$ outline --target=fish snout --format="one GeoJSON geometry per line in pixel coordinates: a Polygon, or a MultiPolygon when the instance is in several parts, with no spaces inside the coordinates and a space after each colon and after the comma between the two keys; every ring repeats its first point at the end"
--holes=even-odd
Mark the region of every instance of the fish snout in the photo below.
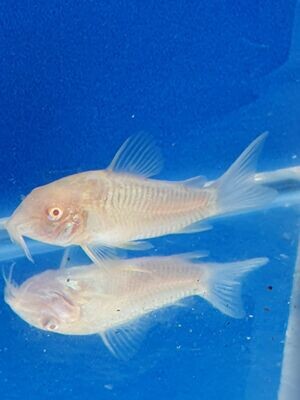
{"type": "Polygon", "coordinates": [[[13,214],[5,223],[5,227],[12,241],[15,242],[17,237],[23,234],[22,229],[25,224],[24,222],[24,218],[21,212],[18,211],[18,208],[13,214]]]}

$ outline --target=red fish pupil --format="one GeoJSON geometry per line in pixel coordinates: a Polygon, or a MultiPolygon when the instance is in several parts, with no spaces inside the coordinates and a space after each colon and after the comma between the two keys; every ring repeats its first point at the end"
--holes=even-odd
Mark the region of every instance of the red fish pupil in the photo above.
{"type": "Polygon", "coordinates": [[[58,209],[54,209],[53,212],[53,216],[55,216],[55,217],[59,215],[59,210],[58,209]]]}

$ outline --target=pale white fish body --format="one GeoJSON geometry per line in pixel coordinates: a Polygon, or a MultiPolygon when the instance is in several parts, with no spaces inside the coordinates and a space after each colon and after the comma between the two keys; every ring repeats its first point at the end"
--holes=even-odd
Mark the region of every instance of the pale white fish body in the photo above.
{"type": "Polygon", "coordinates": [[[194,262],[200,256],[196,254],[187,254],[178,256],[143,258],[129,260],[111,261],[105,269],[93,264],[56,270],[49,270],[34,276],[18,287],[6,280],[5,300],[18,315],[30,324],[41,329],[68,335],[80,335],[99,334],[111,352],[122,358],[133,351],[147,328],[153,312],[178,303],[183,299],[190,296],[199,296],[210,302],[213,306],[231,317],[240,318],[244,315],[240,294],[241,278],[249,272],[265,264],[269,259],[261,258],[224,264],[194,262]]]}
{"type": "MultiPolygon", "coordinates": [[[[101,243],[109,245],[122,247],[132,241],[151,238],[182,231],[195,222],[216,214],[216,189],[212,187],[203,189],[195,188],[180,182],[172,182],[155,180],[127,174],[108,171],[103,171],[99,173],[86,173],[86,180],[90,181],[92,174],[103,194],[103,198],[98,201],[91,200],[89,196],[83,207],[87,210],[88,217],[85,233],[82,237],[82,243],[101,243]]],[[[198,226],[197,231],[202,229],[198,226]]],[[[204,230],[207,225],[203,225],[204,230]]]]}
{"type": "Polygon", "coordinates": [[[139,250],[148,246],[139,241],[168,234],[202,231],[210,227],[202,221],[211,217],[255,209],[271,202],[277,193],[273,190],[255,183],[254,176],[257,159],[267,134],[263,134],[253,141],[229,169],[215,182],[206,184],[201,176],[178,182],[173,182],[148,179],[159,171],[162,163],[160,153],[151,139],[143,134],[130,138],[123,144],[110,165],[106,170],[85,172],[66,177],[34,190],[27,196],[5,224],[12,239],[21,245],[29,258],[30,256],[23,237],[27,236],[33,239],[60,246],[80,245],[93,262],[101,262],[110,255],[110,249],[116,247],[139,250]]]}
{"type": "Polygon", "coordinates": [[[199,271],[199,267],[192,268],[191,264],[175,257],[163,258],[156,257],[152,260],[148,258],[138,260],[111,262],[107,268],[109,273],[96,265],[71,268],[67,273],[70,285],[82,291],[79,297],[90,301],[83,301],[80,322],[72,333],[77,334],[99,333],[128,324],[154,311],[173,304],[186,297],[194,295],[205,294],[206,281],[205,270],[199,271]],[[91,277],[87,278],[86,270],[90,270],[87,274],[91,277]]]}

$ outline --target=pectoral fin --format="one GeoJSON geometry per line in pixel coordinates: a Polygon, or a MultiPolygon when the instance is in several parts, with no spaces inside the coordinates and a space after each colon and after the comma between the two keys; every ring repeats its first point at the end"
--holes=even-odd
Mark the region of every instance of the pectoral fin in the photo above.
{"type": "Polygon", "coordinates": [[[140,319],[141,320],[136,320],[130,323],[119,327],[113,328],[104,332],[99,333],[105,345],[108,349],[115,357],[120,359],[124,361],[128,359],[132,358],[139,348],[147,332],[149,326],[148,317],[140,319]]]}
{"type": "Polygon", "coordinates": [[[115,249],[104,245],[95,243],[90,243],[92,244],[86,244],[81,246],[83,250],[92,261],[96,264],[105,268],[107,267],[107,261],[112,260],[116,258],[116,254],[115,249]]]}

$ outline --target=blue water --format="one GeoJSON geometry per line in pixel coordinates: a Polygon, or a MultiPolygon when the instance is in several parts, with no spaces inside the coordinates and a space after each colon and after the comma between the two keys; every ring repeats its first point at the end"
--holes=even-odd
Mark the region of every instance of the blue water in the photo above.
{"type": "MultiPolygon", "coordinates": [[[[297,91],[295,76],[267,79],[287,63],[290,53],[296,1],[285,0],[240,2],[220,0],[179,2],[161,1],[14,1],[2,0],[0,7],[0,131],[1,145],[0,170],[1,216],[9,215],[18,204],[21,197],[35,187],[74,172],[106,167],[121,143],[131,134],[146,130],[155,137],[164,154],[165,166],[160,178],[181,179],[200,174],[216,179],[254,138],[265,129],[271,131],[258,167],[263,170],[297,164],[298,117],[292,106],[297,91]]],[[[296,217],[292,209],[273,209],[216,221],[212,231],[186,236],[172,236],[152,241],[160,254],[209,249],[211,259],[221,262],[260,256],[270,256],[270,263],[247,278],[243,286],[243,295],[247,316],[244,320],[229,319],[200,299],[192,300],[189,308],[164,312],[162,322],[152,328],[138,354],[125,363],[112,358],[98,337],[72,337],[49,334],[30,327],[17,317],[1,299],[0,312],[0,381],[1,399],[81,399],[139,399],[190,400],[199,399],[262,400],[275,399],[278,388],[297,235],[296,217]]],[[[17,261],[14,276],[18,282],[44,269],[58,266],[61,254],[50,253],[36,258],[35,266],[23,258],[17,261]]]]}

